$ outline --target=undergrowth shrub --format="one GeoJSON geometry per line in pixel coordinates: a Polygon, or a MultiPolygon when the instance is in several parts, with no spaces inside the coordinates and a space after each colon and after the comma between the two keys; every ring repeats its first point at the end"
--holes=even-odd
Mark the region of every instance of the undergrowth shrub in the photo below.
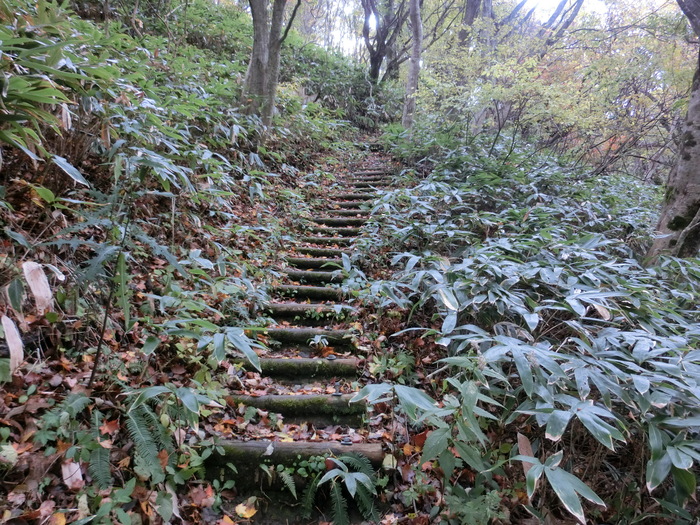
{"type": "MultiPolygon", "coordinates": [[[[424,446],[421,462],[435,460],[444,473],[444,486],[450,498],[442,516],[456,524],[461,504],[472,504],[501,488],[493,477],[518,475],[513,460],[524,465],[527,510],[542,519],[559,504],[584,524],[585,520],[581,497],[592,502],[587,511],[601,520],[625,524],[642,519],[692,520],[700,457],[700,396],[699,261],[666,259],[653,267],[642,267],[636,253],[648,240],[656,192],[629,179],[594,180],[548,157],[517,148],[476,140],[470,144],[436,150],[432,173],[412,188],[386,192],[374,210],[382,212],[375,235],[368,241],[379,254],[388,250],[397,269],[392,279],[373,284],[370,293],[383,308],[402,307],[415,317],[414,330],[422,328],[445,350],[429,390],[440,408],[420,406],[412,418],[433,428],[424,446]],[[476,478],[466,491],[455,482],[467,468],[476,478]],[[514,448],[505,457],[497,452],[503,444],[518,443],[514,448]],[[547,478],[550,488],[536,487],[541,477],[547,478]]],[[[387,399],[385,385],[369,386],[357,397],[375,402],[387,399]]]]}

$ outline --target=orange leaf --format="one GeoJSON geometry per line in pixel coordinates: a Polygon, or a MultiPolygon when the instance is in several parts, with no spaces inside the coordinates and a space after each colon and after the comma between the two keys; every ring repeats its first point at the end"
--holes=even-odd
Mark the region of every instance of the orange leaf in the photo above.
{"type": "Polygon", "coordinates": [[[249,519],[257,513],[257,508],[256,510],[255,505],[257,498],[254,496],[252,496],[243,503],[241,503],[234,508],[238,516],[245,519],[249,519]]]}
{"type": "Polygon", "coordinates": [[[99,431],[103,434],[109,435],[119,430],[120,425],[118,418],[113,420],[107,420],[99,427],[99,431]]]}

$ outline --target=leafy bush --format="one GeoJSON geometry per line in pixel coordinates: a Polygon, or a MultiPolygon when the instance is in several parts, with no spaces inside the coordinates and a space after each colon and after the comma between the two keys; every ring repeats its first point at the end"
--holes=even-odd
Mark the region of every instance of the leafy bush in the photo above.
{"type": "MultiPolygon", "coordinates": [[[[381,219],[385,235],[369,240],[380,252],[390,248],[398,251],[391,261],[400,267],[393,279],[373,287],[385,308],[393,304],[422,314],[421,320],[445,352],[441,371],[449,378],[433,387],[441,408],[421,409],[415,418],[435,428],[426,441],[422,461],[438,459],[447,483],[453,473],[466,466],[488,482],[506,461],[491,462],[493,445],[483,429],[504,437],[518,432],[529,435],[542,460],[533,457],[532,448],[512,458],[527,462],[527,493],[532,502],[537,480],[544,474],[564,507],[584,523],[579,495],[601,506],[604,502],[563,465],[604,488],[610,476],[633,488],[635,479],[647,480],[642,502],[652,495],[670,514],[691,519],[683,507],[695,493],[700,455],[697,376],[700,371],[699,261],[667,259],[655,267],[643,268],[631,248],[645,245],[654,193],[630,180],[621,193],[622,179],[598,182],[529,151],[476,143],[442,152],[431,175],[412,188],[387,192],[376,209],[388,211],[381,219]],[[598,451],[594,465],[576,452],[581,446],[598,451]],[[619,449],[637,454],[641,461],[626,465],[619,449]],[[452,446],[460,452],[457,461],[449,451],[452,446]],[[525,430],[532,421],[541,430],[525,430]]],[[[596,512],[610,521],[622,508],[596,512]]],[[[377,386],[361,394],[376,402],[377,386]]],[[[639,508],[640,516],[652,505],[644,502],[639,508]]],[[[548,505],[546,497],[539,498],[540,511],[548,505]]],[[[602,494],[609,504],[614,494],[602,494]]]]}

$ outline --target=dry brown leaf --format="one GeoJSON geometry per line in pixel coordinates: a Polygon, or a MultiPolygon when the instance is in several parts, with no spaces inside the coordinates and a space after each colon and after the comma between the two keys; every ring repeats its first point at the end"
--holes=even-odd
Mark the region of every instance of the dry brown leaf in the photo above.
{"type": "Polygon", "coordinates": [[[47,278],[44,272],[42,265],[31,261],[22,264],[25,278],[34,296],[37,310],[40,316],[52,309],[53,297],[51,289],[47,278]]]}
{"type": "MultiPolygon", "coordinates": [[[[534,457],[534,453],[529,439],[521,433],[517,433],[518,447],[520,454],[525,456],[534,457]]],[[[528,472],[532,466],[532,464],[527,462],[523,462],[523,469],[526,476],[528,472]]]]}
{"type": "Polygon", "coordinates": [[[67,487],[71,490],[79,490],[83,487],[85,483],[83,479],[82,472],[79,464],[71,460],[68,460],[62,463],[62,478],[67,487]]]}
{"type": "Polygon", "coordinates": [[[24,359],[23,344],[20,334],[14,322],[8,316],[2,315],[2,325],[4,332],[6,341],[9,348],[10,358],[10,371],[12,375],[19,367],[24,359]]]}
{"type": "Polygon", "coordinates": [[[603,320],[608,321],[612,319],[612,315],[609,310],[605,307],[601,305],[595,304],[593,304],[593,306],[603,320]]]}

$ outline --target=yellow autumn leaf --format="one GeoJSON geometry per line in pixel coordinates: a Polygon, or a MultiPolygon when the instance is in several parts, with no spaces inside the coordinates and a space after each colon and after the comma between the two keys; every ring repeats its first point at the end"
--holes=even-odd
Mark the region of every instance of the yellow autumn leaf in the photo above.
{"type": "Polygon", "coordinates": [[[253,497],[248,498],[245,502],[241,503],[234,508],[238,516],[245,519],[249,519],[257,513],[257,508],[256,510],[255,505],[257,498],[253,496],[253,497]]]}

